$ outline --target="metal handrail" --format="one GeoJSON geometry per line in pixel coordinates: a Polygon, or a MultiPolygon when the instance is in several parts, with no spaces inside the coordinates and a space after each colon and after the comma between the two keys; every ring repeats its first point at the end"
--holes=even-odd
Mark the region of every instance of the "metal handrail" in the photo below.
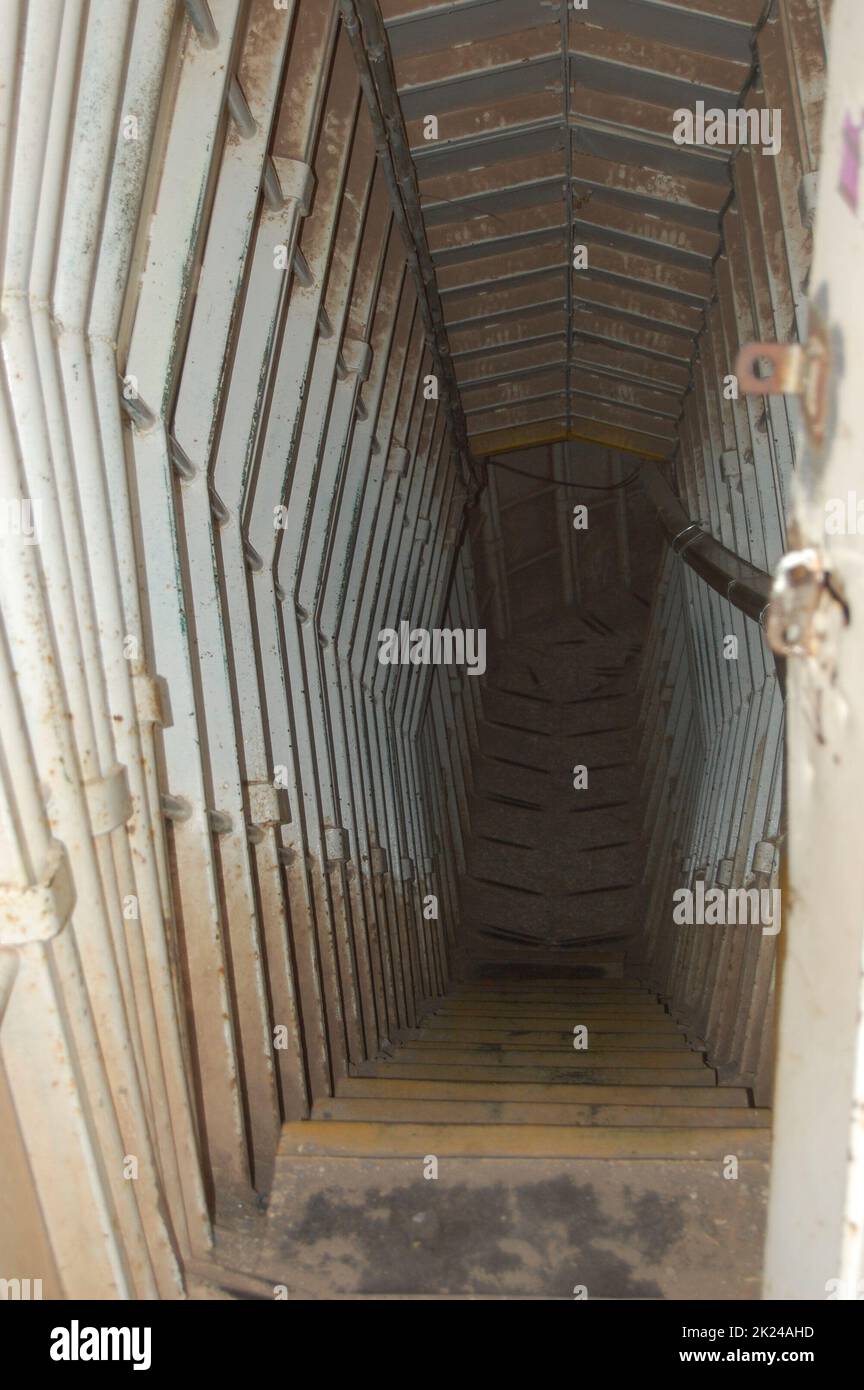
{"type": "Polygon", "coordinates": [[[662,475],[656,463],[644,462],[639,477],[646,494],[653,504],[671,547],[712,588],[750,618],[764,626],[765,617],[772,598],[772,577],[726,547],[698,522],[690,519],[682,504],[662,475]]]}

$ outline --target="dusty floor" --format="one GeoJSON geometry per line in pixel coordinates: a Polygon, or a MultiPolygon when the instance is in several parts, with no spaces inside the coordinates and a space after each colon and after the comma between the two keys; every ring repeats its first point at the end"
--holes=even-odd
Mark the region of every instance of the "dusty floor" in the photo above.
{"type": "Polygon", "coordinates": [[[419,1159],[290,1158],[280,1161],[259,1264],[261,1279],[286,1287],[289,1297],[324,1298],[354,1294],[404,1296],[489,1296],[573,1298],[576,1285],[585,1285],[588,1298],[749,1298],[757,1296],[767,1173],[763,1161],[742,1162],[737,1182],[724,1180],[716,1163],[675,1161],[664,1166],[636,1161],[461,1159],[442,1160],[438,1181],[424,1180],[419,1159]]]}

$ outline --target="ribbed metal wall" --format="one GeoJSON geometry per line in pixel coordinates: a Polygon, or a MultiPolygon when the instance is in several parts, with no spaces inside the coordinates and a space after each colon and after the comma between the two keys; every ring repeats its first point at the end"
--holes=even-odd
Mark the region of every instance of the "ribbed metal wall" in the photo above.
{"type": "Polygon", "coordinates": [[[182,1261],[207,1250],[213,1204],[246,1202],[266,1187],[282,1118],[297,1117],[446,983],[477,684],[434,669],[379,665],[377,631],[391,625],[472,626],[474,606],[469,541],[459,544],[468,473],[454,447],[441,364],[393,209],[351,45],[336,4],[72,2],[36,0],[3,11],[5,199],[3,499],[33,499],[40,534],[13,527],[3,544],[3,986],[4,1166],[19,1175],[21,1195],[2,1270],[80,1297],[178,1295],[182,1261]],[[27,1271],[38,1226],[51,1258],[27,1271]]]}
{"type": "MultiPolygon", "coordinates": [[[[648,918],[643,963],[648,977],[708,1046],[710,1059],[727,1079],[755,1085],[760,1103],[770,1100],[776,937],[745,925],[690,930],[672,922],[672,891],[702,879],[707,887],[777,887],[782,871],[783,697],[763,627],[702,581],[686,564],[687,529],[669,549],[658,588],[644,676],[643,739],[648,918]]],[[[731,395],[729,384],[739,351],[751,340],[785,343],[808,336],[806,292],[812,248],[814,180],[819,167],[828,6],[779,4],[758,36],[753,100],[783,112],[783,147],[775,159],[745,147],[733,158],[733,196],[721,223],[722,249],[715,266],[715,296],[698,339],[674,467],[685,513],[735,554],[770,574],[783,554],[788,498],[800,422],[798,400],[780,395],[731,395]]]]}

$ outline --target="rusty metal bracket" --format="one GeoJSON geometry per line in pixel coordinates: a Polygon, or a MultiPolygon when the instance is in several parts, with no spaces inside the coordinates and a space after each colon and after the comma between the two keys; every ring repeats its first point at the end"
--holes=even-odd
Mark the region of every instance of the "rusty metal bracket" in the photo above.
{"type": "Polygon", "coordinates": [[[754,342],[741,347],[736,359],[735,371],[740,391],[745,394],[764,395],[796,395],[801,397],[808,438],[816,447],[822,444],[825,432],[830,374],[830,352],[827,332],[811,307],[809,317],[809,336],[806,344],[754,342]],[[768,375],[760,375],[759,367],[766,362],[771,369],[768,375]]]}

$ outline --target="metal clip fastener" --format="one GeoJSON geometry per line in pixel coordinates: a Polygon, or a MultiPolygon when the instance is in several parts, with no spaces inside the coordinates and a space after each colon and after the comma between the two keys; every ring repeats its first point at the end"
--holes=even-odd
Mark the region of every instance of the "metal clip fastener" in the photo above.
{"type": "MultiPolygon", "coordinates": [[[[677,549],[678,541],[690,531],[695,531],[701,535],[701,521],[690,522],[689,524],[673,537],[670,544],[673,551],[678,554],[683,553],[677,549]]],[[[694,534],[690,539],[694,541],[697,537],[694,534]]],[[[686,548],[686,543],[682,550],[686,548]]]]}
{"type": "Polygon", "coordinates": [[[827,587],[827,577],[819,553],[812,547],[786,553],[781,559],[775,573],[772,598],[765,627],[768,642],[774,652],[783,656],[798,655],[812,656],[816,653],[818,642],[813,621],[823,592],[827,587]]]}

